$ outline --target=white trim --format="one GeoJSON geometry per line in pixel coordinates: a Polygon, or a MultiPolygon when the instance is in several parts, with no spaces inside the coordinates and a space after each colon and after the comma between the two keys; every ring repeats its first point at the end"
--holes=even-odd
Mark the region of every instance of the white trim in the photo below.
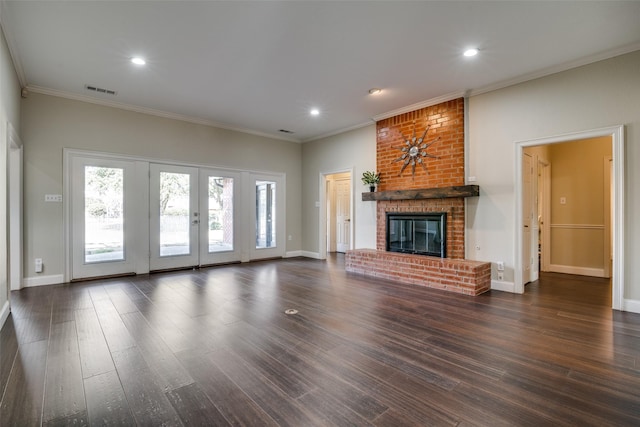
{"type": "Polygon", "coordinates": [[[587,276],[598,277],[606,277],[605,272],[603,268],[594,268],[575,266],[566,265],[550,264],[548,268],[550,272],[587,276]]]}
{"type": "Polygon", "coordinates": [[[494,280],[491,280],[491,290],[503,291],[506,292],[515,293],[515,286],[514,282],[510,282],[494,280]]]}
{"type": "Polygon", "coordinates": [[[612,224],[613,250],[614,255],[612,273],[612,309],[623,310],[625,281],[624,280],[624,262],[625,258],[624,237],[625,228],[624,221],[624,163],[625,159],[624,150],[624,125],[613,126],[585,131],[568,133],[554,136],[522,141],[515,141],[515,174],[514,178],[515,216],[514,280],[516,293],[524,293],[524,286],[522,272],[522,183],[522,161],[523,151],[525,147],[551,144],[607,136],[611,137],[612,143],[613,172],[614,178],[613,212],[612,224]]]}
{"type": "Polygon", "coordinates": [[[303,256],[303,251],[298,250],[298,251],[286,251],[283,257],[286,258],[300,257],[303,256]]]}
{"type": "Polygon", "coordinates": [[[53,275],[32,277],[28,277],[23,279],[23,288],[29,287],[33,287],[58,284],[65,283],[64,278],[62,274],[56,274],[58,275],[53,275]]]}
{"type": "Polygon", "coordinates": [[[6,1],[2,0],[0,3],[0,31],[2,31],[8,47],[10,57],[11,57],[17,78],[21,87],[25,87],[27,82],[23,67],[18,54],[18,50],[15,48],[16,44],[11,36],[10,32],[4,30],[5,25],[3,22],[3,15],[2,11],[5,7],[6,1]]]}
{"type": "Polygon", "coordinates": [[[636,313],[640,313],[640,300],[623,299],[622,311],[626,311],[636,313]]]}
{"type": "Polygon", "coordinates": [[[22,282],[24,261],[23,256],[23,180],[23,167],[24,163],[23,144],[17,132],[11,122],[7,122],[7,220],[8,264],[8,287],[12,290],[17,290],[21,289],[22,282]]]}
{"type": "Polygon", "coordinates": [[[565,71],[593,63],[640,50],[640,43],[636,42],[616,49],[609,50],[575,60],[552,66],[530,73],[524,74],[516,78],[504,80],[500,82],[479,88],[470,90],[467,96],[475,96],[490,92],[515,85],[565,71]]]}
{"type": "Polygon", "coordinates": [[[29,85],[25,88],[31,92],[98,105],[154,116],[213,127],[262,137],[290,142],[301,143],[300,139],[287,136],[257,131],[233,126],[206,119],[183,115],[176,113],[144,107],[101,99],[79,94],[56,90],[34,85],[29,85]]]}
{"type": "Polygon", "coordinates": [[[332,131],[315,136],[298,141],[302,143],[310,142],[326,138],[355,130],[371,125],[375,125],[375,121],[371,118],[369,121],[351,126],[332,131]]]}
{"type": "Polygon", "coordinates": [[[597,224],[550,224],[551,229],[552,228],[569,229],[585,229],[604,230],[606,225],[602,224],[603,225],[597,224]]]}
{"type": "Polygon", "coordinates": [[[315,252],[305,251],[299,251],[301,252],[301,256],[309,258],[318,259],[322,259],[319,253],[315,252]]]}
{"type": "Polygon", "coordinates": [[[0,312],[0,328],[2,328],[10,313],[10,304],[8,300],[6,300],[0,312]]]}
{"type": "Polygon", "coordinates": [[[404,107],[384,113],[371,117],[375,122],[399,115],[435,105],[467,96],[467,93],[463,91],[456,91],[423,101],[404,107]]]}

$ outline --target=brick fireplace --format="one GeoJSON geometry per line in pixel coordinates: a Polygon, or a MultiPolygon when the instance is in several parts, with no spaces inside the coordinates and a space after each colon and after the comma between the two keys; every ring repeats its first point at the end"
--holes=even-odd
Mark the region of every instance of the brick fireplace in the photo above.
{"type": "Polygon", "coordinates": [[[465,249],[464,232],[465,210],[464,196],[478,196],[478,189],[474,186],[465,186],[464,155],[464,100],[461,98],[396,116],[377,122],[377,171],[382,175],[377,194],[363,194],[363,199],[377,203],[377,228],[376,249],[347,251],[346,270],[390,279],[467,294],[477,295],[490,289],[490,263],[464,260],[465,249]],[[386,218],[388,213],[446,213],[447,258],[442,258],[386,251],[386,218]],[[403,168],[406,158],[394,162],[408,152],[408,147],[424,136],[423,142],[417,144],[420,154],[413,159],[421,159],[422,163],[408,164],[403,168]]]}

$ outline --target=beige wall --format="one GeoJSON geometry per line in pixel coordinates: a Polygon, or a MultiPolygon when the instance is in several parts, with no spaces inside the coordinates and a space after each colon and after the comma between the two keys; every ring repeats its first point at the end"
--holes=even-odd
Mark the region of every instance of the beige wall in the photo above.
{"type": "Polygon", "coordinates": [[[376,242],[376,207],[375,202],[362,202],[361,193],[369,190],[361,182],[362,173],[367,170],[376,170],[376,135],[375,124],[334,136],[303,144],[302,153],[303,187],[302,193],[303,231],[303,249],[309,256],[314,256],[320,253],[319,228],[319,208],[315,206],[316,201],[320,201],[319,189],[320,183],[320,173],[324,174],[353,169],[354,173],[353,205],[354,217],[351,222],[355,233],[353,248],[375,248],[376,242]]]}
{"type": "Polygon", "coordinates": [[[70,148],[145,157],[154,159],[257,171],[286,173],[286,235],[292,235],[292,240],[286,242],[286,251],[299,251],[301,246],[301,217],[300,213],[301,175],[301,144],[272,139],[138,113],[40,94],[31,94],[22,104],[22,137],[25,149],[24,197],[25,205],[25,277],[35,277],[32,266],[34,257],[43,258],[46,275],[63,274],[63,208],[61,203],[44,203],[44,194],[63,194],[63,148],[70,148]]]}
{"type": "Polygon", "coordinates": [[[640,51],[635,52],[473,97],[469,101],[469,120],[468,175],[476,176],[481,189],[480,198],[468,201],[467,248],[481,248],[467,252],[471,259],[491,261],[504,261],[506,265],[505,280],[514,282],[515,234],[515,142],[525,141],[625,124],[625,238],[625,299],[640,300],[640,266],[637,262],[640,252],[640,224],[635,219],[640,211],[640,138],[640,51]]]}
{"type": "Polygon", "coordinates": [[[551,167],[551,221],[550,256],[552,265],[604,269],[605,235],[605,209],[610,209],[610,203],[605,203],[605,171],[608,175],[609,169],[605,170],[604,160],[611,157],[611,138],[605,137],[558,144],[549,146],[551,167]],[[565,198],[566,204],[560,204],[561,197],[565,198]]]}
{"type": "Polygon", "coordinates": [[[17,132],[20,128],[20,86],[3,32],[0,29],[0,312],[8,299],[7,245],[7,207],[6,203],[7,193],[7,123],[11,123],[17,132]]]}

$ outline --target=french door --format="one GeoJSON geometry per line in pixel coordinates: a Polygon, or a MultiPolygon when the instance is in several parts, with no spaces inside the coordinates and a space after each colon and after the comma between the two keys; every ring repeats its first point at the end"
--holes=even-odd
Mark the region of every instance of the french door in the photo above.
{"type": "Polygon", "coordinates": [[[150,164],[149,197],[150,253],[150,271],[159,270],[181,268],[199,265],[199,227],[201,222],[198,197],[199,193],[198,168],[160,164],[150,164]]]}
{"type": "Polygon", "coordinates": [[[73,157],[71,161],[70,176],[70,183],[73,202],[70,211],[70,233],[72,248],[71,279],[131,273],[135,272],[135,252],[133,248],[134,236],[132,232],[134,220],[134,163],[129,161],[80,157],[73,157]]]}
{"type": "Polygon", "coordinates": [[[236,219],[240,212],[240,175],[227,171],[208,169],[200,169],[200,208],[201,212],[200,227],[200,265],[207,265],[237,261],[241,259],[240,241],[241,231],[237,225],[241,222],[236,219]]]}
{"type": "Polygon", "coordinates": [[[68,279],[75,279],[184,268],[283,256],[285,251],[284,192],[284,176],[169,164],[154,163],[137,159],[123,159],[109,155],[95,155],[73,152],[66,156],[67,171],[66,177],[70,193],[66,228],[70,231],[68,261],[68,279]]]}

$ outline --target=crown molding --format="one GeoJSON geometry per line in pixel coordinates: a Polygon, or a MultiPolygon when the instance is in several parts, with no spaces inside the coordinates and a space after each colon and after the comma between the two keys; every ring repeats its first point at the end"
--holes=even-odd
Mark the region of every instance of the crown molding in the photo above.
{"type": "Polygon", "coordinates": [[[371,119],[376,122],[382,120],[402,114],[410,112],[435,105],[445,102],[464,97],[468,94],[463,91],[456,91],[437,97],[433,98],[385,113],[378,115],[372,117],[371,119]]]}
{"type": "Polygon", "coordinates": [[[6,7],[5,4],[5,0],[0,0],[0,30],[2,33],[6,42],[9,52],[9,54],[13,63],[13,67],[17,76],[19,83],[22,89],[27,85],[26,81],[27,82],[23,67],[13,40],[5,29],[5,25],[3,19],[4,14],[2,10],[6,7]]]}
{"type": "Polygon", "coordinates": [[[296,138],[266,133],[232,126],[210,120],[178,114],[166,111],[137,106],[129,104],[105,100],[69,92],[56,90],[34,85],[30,85],[25,88],[31,92],[73,100],[114,108],[165,118],[228,130],[262,137],[290,142],[301,143],[300,139],[296,138]]]}
{"type": "Polygon", "coordinates": [[[301,141],[303,143],[310,142],[326,138],[333,136],[351,131],[365,127],[376,123],[372,120],[366,122],[332,131],[305,139],[301,141]]]}
{"type": "Polygon", "coordinates": [[[578,59],[542,69],[534,72],[525,74],[520,76],[476,89],[469,90],[466,96],[475,96],[523,83],[554,74],[594,63],[640,50],[640,42],[630,44],[619,48],[605,51],[578,59]]]}

